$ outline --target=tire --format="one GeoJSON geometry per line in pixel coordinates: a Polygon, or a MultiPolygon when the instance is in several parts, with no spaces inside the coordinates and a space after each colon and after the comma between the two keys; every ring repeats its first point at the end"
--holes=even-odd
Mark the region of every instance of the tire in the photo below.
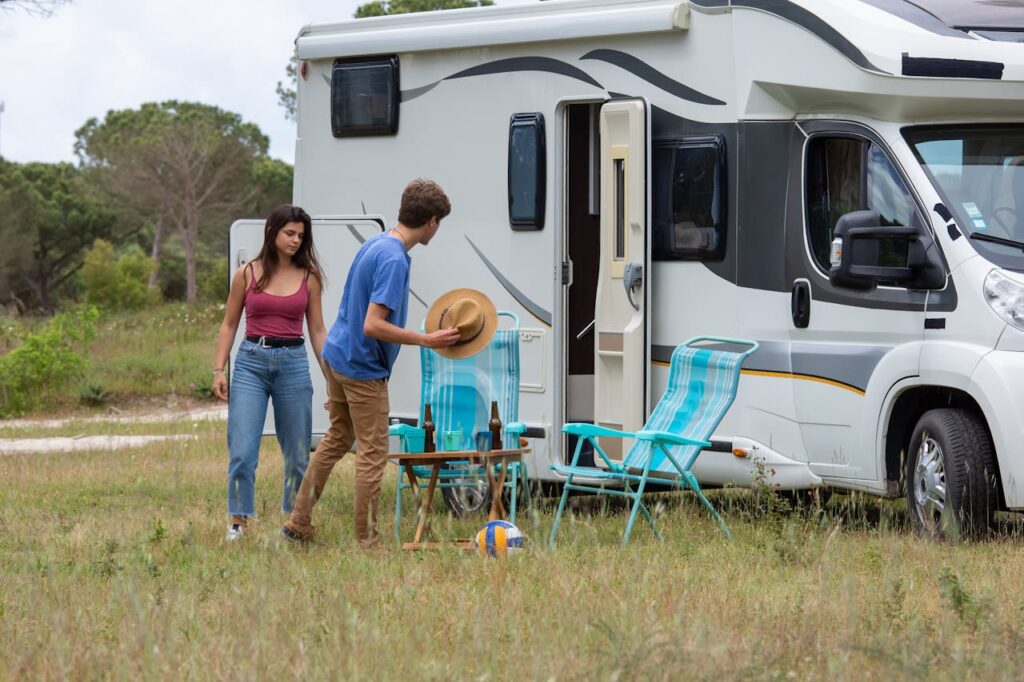
{"type": "Polygon", "coordinates": [[[944,408],[927,411],[918,421],[910,440],[905,465],[905,479],[907,483],[907,497],[912,527],[919,536],[937,539],[951,539],[983,536],[991,530],[994,513],[998,504],[998,477],[994,448],[987,427],[977,415],[962,409],[944,408]]]}
{"type": "Polygon", "coordinates": [[[491,504],[491,495],[486,479],[482,477],[466,477],[465,485],[454,488],[443,488],[442,492],[446,506],[455,517],[462,518],[480,512],[488,511],[491,504]]]}

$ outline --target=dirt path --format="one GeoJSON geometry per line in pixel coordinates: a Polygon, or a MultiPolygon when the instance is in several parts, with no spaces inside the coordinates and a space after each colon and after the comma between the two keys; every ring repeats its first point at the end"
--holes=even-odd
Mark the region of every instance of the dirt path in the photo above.
{"type": "MultiPolygon", "coordinates": [[[[154,442],[191,439],[192,435],[93,435],[89,436],[55,436],[35,438],[0,438],[0,456],[35,453],[74,452],[104,450],[115,450],[149,444],[154,442]]],[[[227,405],[219,405],[214,407],[186,410],[163,410],[139,414],[109,415],[80,418],[0,420],[0,430],[7,428],[29,429],[33,428],[48,429],[61,428],[70,424],[104,423],[109,424],[153,424],[180,421],[227,420],[227,405]]]]}

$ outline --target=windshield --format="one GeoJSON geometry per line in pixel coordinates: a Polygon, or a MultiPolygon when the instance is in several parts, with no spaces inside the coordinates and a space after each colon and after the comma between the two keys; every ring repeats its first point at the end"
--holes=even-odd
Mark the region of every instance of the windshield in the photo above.
{"type": "Polygon", "coordinates": [[[1024,270],[1024,138],[1024,125],[1001,126],[926,127],[911,128],[904,131],[904,136],[936,187],[945,205],[953,215],[957,225],[971,237],[973,246],[984,256],[997,265],[1017,270],[1024,270]]]}

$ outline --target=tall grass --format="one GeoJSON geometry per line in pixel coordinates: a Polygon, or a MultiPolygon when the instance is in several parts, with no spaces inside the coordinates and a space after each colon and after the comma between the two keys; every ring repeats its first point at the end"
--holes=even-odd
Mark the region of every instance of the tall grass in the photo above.
{"type": "MultiPolygon", "coordinates": [[[[659,544],[639,522],[630,547],[619,549],[625,518],[620,506],[589,498],[574,498],[554,552],[546,549],[552,501],[544,501],[518,520],[530,544],[520,556],[501,562],[452,551],[405,553],[390,546],[370,552],[356,549],[351,526],[353,481],[350,461],[337,468],[315,512],[319,542],[306,549],[279,540],[281,463],[276,443],[265,441],[257,488],[258,520],[242,543],[223,544],[226,453],[223,430],[178,425],[196,439],[127,451],[0,457],[0,677],[10,679],[328,679],[366,677],[373,679],[866,679],[875,678],[1016,679],[1024,667],[1024,562],[1015,524],[994,541],[958,545],[923,542],[909,535],[901,506],[857,497],[836,497],[828,506],[787,513],[742,490],[712,493],[736,537],[728,544],[692,497],[681,493],[649,496],[666,541],[659,544]]],[[[438,504],[432,530],[438,539],[469,537],[484,521],[447,519],[438,504]]],[[[391,540],[392,470],[381,501],[381,531],[391,540]]]]}

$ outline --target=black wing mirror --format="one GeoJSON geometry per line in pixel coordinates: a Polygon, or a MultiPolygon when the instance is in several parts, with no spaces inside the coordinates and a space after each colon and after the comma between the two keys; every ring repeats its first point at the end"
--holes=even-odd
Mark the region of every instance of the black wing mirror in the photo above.
{"type": "Polygon", "coordinates": [[[830,281],[837,286],[861,289],[871,289],[880,283],[899,284],[915,289],[938,289],[944,287],[945,277],[941,264],[934,253],[934,243],[924,230],[913,227],[881,225],[881,217],[872,210],[849,212],[840,217],[835,228],[831,251],[830,281]]]}

